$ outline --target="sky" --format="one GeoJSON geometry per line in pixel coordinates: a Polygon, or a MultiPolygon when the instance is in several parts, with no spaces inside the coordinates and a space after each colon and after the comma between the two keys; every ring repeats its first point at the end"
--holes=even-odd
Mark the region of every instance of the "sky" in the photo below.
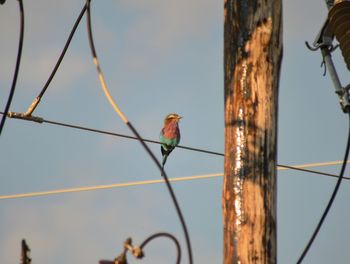
{"type": "MultiPolygon", "coordinates": [[[[184,117],[181,121],[182,145],[220,152],[224,151],[223,26],[223,1],[205,0],[127,0],[109,1],[92,1],[92,19],[96,48],[107,84],[115,100],[142,137],[157,140],[165,115],[175,111],[184,117]]],[[[121,253],[124,239],[131,237],[136,245],[152,234],[161,231],[173,233],[182,245],[183,263],[187,263],[187,253],[183,233],[173,205],[164,184],[150,185],[0,201],[0,263],[8,264],[19,263],[21,239],[25,238],[31,249],[32,263],[97,263],[101,259],[112,259],[121,253]]],[[[160,179],[159,171],[137,141],[114,137],[45,124],[7,119],[0,141],[0,195],[5,195],[77,187],[160,179]]],[[[278,164],[295,165],[342,160],[345,149],[348,124],[346,115],[342,113],[329,76],[323,77],[320,52],[311,52],[305,46],[304,41],[313,42],[327,15],[324,1],[308,0],[283,1],[283,31],[284,51],[279,91],[278,148],[278,164]]],[[[62,64],[34,114],[45,119],[131,135],[131,133],[109,105],[100,87],[89,49],[84,16],[62,64]]],[[[25,112],[44,85],[62,49],[70,31],[85,1],[68,0],[56,1],[33,0],[24,2],[26,26],[22,61],[11,111],[25,112]]],[[[278,171],[278,263],[295,263],[304,248],[324,209],[335,184],[335,179],[293,171],[278,171]]],[[[195,263],[223,263],[223,233],[221,203],[222,177],[208,179],[174,183],[173,187],[185,218],[190,235],[195,263]]],[[[349,210],[348,206],[350,183],[344,180],[332,208],[304,263],[346,263],[350,257],[348,246],[350,242],[349,210]]],[[[0,108],[4,109],[11,84],[16,59],[19,31],[18,1],[7,1],[0,9],[0,108]]],[[[223,172],[223,157],[176,148],[168,159],[166,167],[169,178],[223,172]]],[[[176,252],[170,241],[163,238],[149,244],[143,263],[175,263],[176,252]]],[[[339,51],[333,55],[342,84],[347,85],[349,75],[339,51]]],[[[341,166],[330,166],[316,169],[337,174],[341,166]]],[[[159,145],[149,144],[152,151],[160,158],[159,145]]],[[[142,263],[130,256],[129,263],[142,263]]]]}

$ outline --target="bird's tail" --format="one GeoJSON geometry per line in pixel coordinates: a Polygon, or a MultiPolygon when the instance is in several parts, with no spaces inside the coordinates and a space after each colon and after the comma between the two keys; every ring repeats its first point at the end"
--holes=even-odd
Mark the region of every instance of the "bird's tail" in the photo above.
{"type": "Polygon", "coordinates": [[[168,155],[166,154],[163,155],[162,163],[162,167],[161,170],[162,168],[161,175],[162,176],[164,176],[164,166],[166,162],[168,155]]]}

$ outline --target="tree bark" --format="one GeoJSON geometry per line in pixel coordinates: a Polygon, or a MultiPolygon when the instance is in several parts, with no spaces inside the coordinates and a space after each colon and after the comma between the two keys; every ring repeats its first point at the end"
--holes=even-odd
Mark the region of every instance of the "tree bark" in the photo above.
{"type": "Polygon", "coordinates": [[[225,108],[225,160],[224,167],[225,171],[223,193],[224,249],[224,264],[237,263],[241,264],[254,263],[277,263],[276,209],[277,191],[276,172],[277,138],[278,89],[282,52],[282,5],[281,0],[225,0],[224,12],[224,62],[225,78],[224,82],[225,108]]]}

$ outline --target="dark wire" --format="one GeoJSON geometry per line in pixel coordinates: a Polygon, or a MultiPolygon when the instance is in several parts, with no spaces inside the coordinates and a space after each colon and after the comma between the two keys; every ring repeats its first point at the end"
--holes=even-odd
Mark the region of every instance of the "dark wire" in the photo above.
{"type": "Polygon", "coordinates": [[[48,87],[56,73],[62,61],[69,46],[71,41],[80,22],[86,10],[86,6],[85,4],[79,15],[72,29],[64,47],[58,60],[52,72],[42,90],[38,96],[38,98],[40,98],[41,99],[48,87]]]}
{"type": "MultiPolygon", "coordinates": [[[[55,121],[42,119],[42,123],[46,123],[58,126],[68,127],[69,128],[81,130],[95,133],[108,135],[118,137],[130,139],[134,140],[138,140],[138,138],[133,136],[122,134],[117,133],[109,131],[101,130],[93,128],[64,123],[55,121]]],[[[285,168],[287,169],[300,171],[310,173],[327,176],[330,177],[339,178],[339,175],[332,174],[314,170],[305,169],[287,165],[277,164],[277,167],[285,168]]],[[[198,152],[221,156],[225,155],[222,153],[212,151],[203,149],[196,148],[185,146],[178,145],[177,148],[180,148],[198,152]]],[[[157,144],[162,144],[161,142],[153,140],[147,139],[143,139],[144,142],[147,142],[157,144]]],[[[350,180],[350,177],[345,177],[344,175],[343,179],[350,180]]],[[[5,113],[1,112],[0,113],[2,115],[5,113]]],[[[27,120],[28,122],[27,118],[22,120],[27,120]]]]}
{"type": "Polygon", "coordinates": [[[177,252],[177,257],[176,264],[180,264],[181,258],[181,250],[180,245],[178,241],[175,236],[172,235],[168,233],[166,233],[160,232],[162,233],[157,233],[152,235],[146,239],[145,240],[140,246],[141,250],[152,240],[159,237],[166,237],[170,239],[175,243],[177,252]]]}
{"type": "Polygon", "coordinates": [[[322,217],[320,218],[319,222],[310,239],[303,251],[297,262],[297,264],[301,264],[303,260],[311,246],[319,231],[329,211],[336,196],[341,183],[343,178],[347,163],[348,155],[349,155],[350,141],[350,113],[348,114],[349,120],[349,127],[347,143],[343,162],[339,177],[335,186],[334,190],[332,194],[325,210],[323,213],[322,217]]]}
{"type": "MultiPolygon", "coordinates": [[[[137,138],[151,158],[155,163],[159,169],[165,180],[165,182],[175,207],[181,223],[185,237],[188,251],[189,263],[192,264],[193,262],[191,244],[185,221],[178,203],[174,192],[166,174],[164,170],[162,170],[162,166],[153,153],[130,122],[128,120],[127,124],[130,129],[137,138]]],[[[87,28],[89,41],[92,54],[93,58],[97,60],[97,56],[92,34],[91,19],[90,4],[91,0],[86,0],[87,16],[87,28]]]]}
{"type": "MultiPolygon", "coordinates": [[[[335,174],[328,173],[312,170],[301,168],[285,165],[277,164],[278,167],[285,168],[287,169],[300,171],[310,173],[321,175],[322,175],[335,178],[339,178],[339,175],[335,175],[335,174]]],[[[350,178],[348,177],[343,177],[343,179],[350,180],[350,178]]]]}
{"type": "MultiPolygon", "coordinates": [[[[120,137],[129,139],[138,140],[138,138],[133,136],[126,135],[112,132],[90,128],[69,124],[53,121],[47,120],[43,120],[43,123],[47,123],[55,125],[67,127],[97,133],[104,134],[112,136],[120,137]]],[[[223,155],[225,154],[221,153],[207,150],[196,148],[185,146],[178,145],[176,148],[180,148],[209,154],[221,156],[225,156],[223,155]]],[[[157,144],[162,144],[161,142],[153,140],[147,139],[143,139],[144,142],[147,142],[157,144]]]]}
{"type": "Polygon", "coordinates": [[[18,50],[15,68],[12,84],[8,99],[5,107],[4,112],[5,113],[2,117],[0,125],[0,135],[1,135],[6,119],[8,113],[11,105],[14,94],[17,81],[18,73],[19,71],[22,54],[23,41],[24,37],[24,11],[23,4],[22,0],[18,0],[19,4],[20,14],[20,36],[19,41],[18,50]]]}

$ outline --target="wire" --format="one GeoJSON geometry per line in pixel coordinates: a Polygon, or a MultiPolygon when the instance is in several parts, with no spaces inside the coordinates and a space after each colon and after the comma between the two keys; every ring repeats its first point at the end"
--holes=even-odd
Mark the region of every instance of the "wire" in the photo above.
{"type": "MultiPolygon", "coordinates": [[[[339,161],[331,161],[327,162],[309,163],[301,165],[290,166],[286,165],[276,165],[282,168],[281,169],[281,170],[288,169],[292,169],[299,168],[297,169],[312,167],[321,167],[325,166],[338,165],[343,163],[343,160],[339,161]]],[[[347,163],[350,163],[350,160],[348,160],[347,163]]],[[[338,177],[337,175],[336,177],[338,177]]]]}
{"type": "Polygon", "coordinates": [[[90,47],[93,59],[93,61],[95,65],[97,70],[100,83],[106,97],[111,105],[115,111],[125,124],[126,124],[130,123],[124,114],[118,106],[112,97],[107,87],[104,77],[103,73],[99,64],[99,63],[95,47],[93,37],[91,23],[90,0],[87,0],[87,25],[90,47]]]}
{"type": "MultiPolygon", "coordinates": [[[[134,140],[138,140],[138,138],[133,136],[117,133],[109,131],[103,130],[77,125],[59,122],[50,120],[42,119],[41,118],[41,122],[58,126],[61,126],[79,130],[81,130],[101,134],[103,134],[111,136],[124,138],[134,140]]],[[[281,170],[285,169],[289,169],[308,172],[328,176],[334,177],[338,177],[338,175],[330,174],[322,172],[308,170],[304,170],[301,168],[308,167],[315,167],[324,166],[337,165],[342,163],[342,161],[334,161],[330,162],[316,163],[311,163],[303,165],[289,166],[287,165],[277,164],[277,167],[280,167],[281,170]]],[[[177,148],[185,149],[187,150],[204,153],[221,156],[224,156],[224,154],[219,152],[212,151],[204,149],[191,147],[188,146],[178,145],[177,148]]],[[[144,142],[159,144],[163,144],[160,142],[155,140],[147,139],[142,138],[144,142]]],[[[17,118],[23,120],[30,121],[32,120],[17,118]]],[[[2,111],[0,114],[4,114],[2,111]]]]}
{"type": "MultiPolygon", "coordinates": [[[[284,170],[288,169],[300,171],[305,172],[321,175],[332,177],[338,178],[340,176],[333,174],[328,173],[312,170],[304,169],[300,167],[296,166],[278,165],[277,165],[279,168],[279,170],[284,170]]],[[[350,180],[350,178],[348,177],[344,177],[344,179],[350,180]]]]}
{"type": "Polygon", "coordinates": [[[49,77],[42,90],[39,94],[38,97],[42,97],[46,91],[48,87],[56,73],[67,51],[72,39],[81,20],[86,10],[86,5],[84,5],[71,31],[63,49],[59,58],[54,68],[49,77]]]}
{"type": "MultiPolygon", "coordinates": [[[[82,126],[72,124],[64,123],[56,121],[41,119],[41,123],[46,123],[54,125],[66,127],[96,133],[108,135],[112,136],[125,138],[134,140],[138,140],[138,138],[136,137],[118,133],[92,128],[90,128],[82,126]]],[[[203,149],[202,149],[191,147],[179,145],[178,144],[177,148],[187,149],[188,150],[200,152],[214,155],[223,156],[225,154],[217,152],[203,149]]],[[[161,142],[153,140],[147,139],[143,139],[144,142],[152,143],[157,144],[161,144],[161,142]]],[[[13,116],[10,118],[15,118],[17,119],[29,121],[34,121],[22,118],[14,117],[13,116]]],[[[5,114],[2,112],[0,112],[1,115],[5,114]]]]}
{"type": "Polygon", "coordinates": [[[323,213],[309,241],[303,251],[297,262],[297,264],[301,264],[303,260],[314,241],[331,207],[336,196],[343,178],[344,178],[344,173],[345,171],[348,158],[350,145],[350,113],[348,114],[349,120],[349,127],[347,143],[343,162],[339,176],[339,177],[336,184],[332,194],[326,208],[323,213]]]}
{"type": "MultiPolygon", "coordinates": [[[[117,133],[109,131],[92,128],[71,124],[59,122],[57,121],[47,120],[40,118],[42,123],[44,123],[71,128],[95,133],[108,135],[111,136],[124,138],[134,140],[138,140],[138,138],[133,136],[117,133]]],[[[312,163],[301,165],[290,166],[288,165],[277,164],[280,170],[289,170],[287,169],[302,171],[317,174],[333,177],[340,177],[336,175],[323,172],[303,169],[303,168],[308,167],[315,167],[324,166],[337,165],[342,163],[344,161],[331,161],[333,162],[312,163]]],[[[217,152],[198,148],[196,148],[186,146],[179,145],[176,147],[192,151],[204,153],[221,156],[225,154],[217,152]]],[[[152,143],[157,144],[163,144],[160,142],[155,140],[147,139],[143,139],[144,142],[152,143]]],[[[29,121],[35,121],[22,118],[16,118],[16,119],[24,120],[29,121]]],[[[5,113],[1,112],[2,116],[5,113]]],[[[347,176],[343,178],[348,179],[347,176]]],[[[10,118],[15,118],[13,116],[10,118]]]]}
{"type": "Polygon", "coordinates": [[[86,10],[86,5],[84,5],[84,6],[75,22],[63,49],[51,73],[49,77],[44,86],[39,94],[34,100],[25,114],[25,115],[30,116],[38,105],[44,94],[48,88],[58,69],[64,57],[78,26],[86,10]]]}
{"type": "Polygon", "coordinates": [[[172,235],[168,233],[161,232],[159,233],[154,234],[149,237],[140,245],[140,249],[143,250],[144,247],[152,240],[159,237],[166,237],[170,239],[175,243],[177,252],[177,257],[176,264],[180,264],[181,258],[181,250],[180,245],[177,239],[172,235]]]}
{"type": "Polygon", "coordinates": [[[19,0],[20,18],[20,34],[19,41],[18,50],[15,68],[12,84],[11,88],[5,108],[4,113],[5,113],[2,117],[0,124],[0,135],[1,135],[6,119],[8,113],[10,108],[15,91],[17,80],[22,54],[23,43],[24,35],[24,11],[23,4],[22,0],[19,0]]]}
{"type": "Polygon", "coordinates": [[[113,99],[109,92],[106,84],[104,78],[101,68],[100,68],[94,43],[93,38],[91,23],[91,19],[90,4],[91,0],[86,0],[87,14],[87,28],[90,47],[92,54],[94,63],[98,72],[99,80],[105,94],[108,100],[116,112],[123,121],[130,129],[133,133],[138,139],[141,144],[159,169],[164,179],[170,195],[172,199],[177,213],[182,226],[186,241],[188,251],[189,263],[192,264],[193,262],[191,244],[185,221],[173,190],[165,172],[160,163],[152,152],[143,140],[137,131],[122,112],[113,99]]]}
{"type": "MultiPolygon", "coordinates": [[[[24,198],[33,197],[53,195],[57,194],[72,193],[87,191],[101,190],[106,189],[118,188],[153,184],[164,183],[165,179],[160,179],[158,180],[137,181],[133,182],[121,183],[105,185],[101,185],[88,187],[82,187],[72,188],[60,189],[48,191],[35,192],[0,196],[0,200],[20,198],[24,198]]],[[[186,181],[204,179],[216,177],[222,177],[224,173],[214,173],[212,174],[200,175],[174,178],[170,178],[169,181],[173,182],[186,181]]]]}
{"type": "MultiPolygon", "coordinates": [[[[91,191],[107,189],[128,187],[146,185],[162,183],[165,181],[161,179],[159,180],[135,181],[134,182],[120,183],[106,185],[102,185],[86,187],[82,187],[61,189],[46,191],[26,193],[7,195],[0,196],[0,200],[10,199],[25,198],[33,197],[54,195],[68,193],[74,193],[86,191],[91,191]]],[[[182,177],[170,178],[169,181],[172,182],[190,181],[195,180],[214,178],[223,176],[223,173],[213,173],[211,174],[195,175],[182,177]]],[[[330,174],[317,171],[304,169],[300,169],[300,167],[314,167],[312,163],[308,164],[298,165],[293,167],[289,166],[280,167],[278,170],[299,170],[305,172],[314,173],[327,176],[334,177],[339,177],[338,175],[330,174]]],[[[320,166],[324,166],[328,164],[339,164],[340,162],[334,162],[316,163],[320,166]]],[[[343,179],[350,180],[350,177],[343,177],[343,179]]]]}
{"type": "MultiPolygon", "coordinates": [[[[76,129],[85,131],[117,137],[125,138],[127,139],[138,140],[138,138],[133,136],[117,133],[109,131],[92,128],[71,124],[59,122],[57,121],[47,120],[40,118],[41,122],[39,123],[44,123],[76,129]]],[[[340,177],[336,175],[323,172],[302,169],[308,167],[315,167],[324,166],[337,165],[342,163],[344,161],[331,161],[333,162],[313,163],[308,164],[291,166],[287,165],[277,164],[280,170],[289,170],[287,169],[302,171],[317,174],[333,177],[340,177]]],[[[179,145],[176,147],[188,150],[220,156],[224,156],[224,154],[218,152],[197,148],[190,147],[186,146],[179,145]]],[[[157,144],[162,144],[161,142],[149,139],[144,139],[142,141],[157,144]]],[[[12,116],[11,118],[14,118],[22,120],[31,121],[35,120],[29,120],[24,118],[20,118],[12,116]]],[[[1,112],[2,116],[5,113],[1,112]]],[[[343,178],[347,179],[346,177],[343,178]]]]}

